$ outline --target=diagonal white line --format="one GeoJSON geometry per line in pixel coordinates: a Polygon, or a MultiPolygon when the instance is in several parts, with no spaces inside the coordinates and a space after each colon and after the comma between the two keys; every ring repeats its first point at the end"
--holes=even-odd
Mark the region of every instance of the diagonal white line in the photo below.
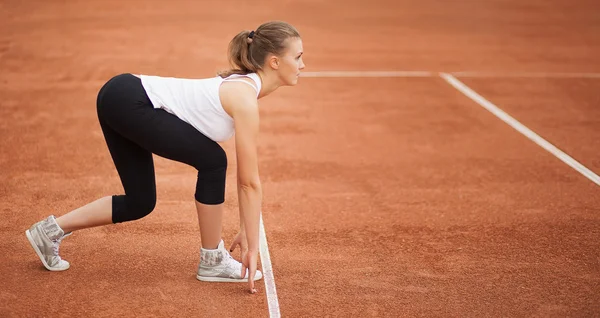
{"type": "Polygon", "coordinates": [[[577,161],[547,141],[512,117],[495,105],[487,100],[450,74],[444,73],[440,73],[440,76],[451,85],[459,91],[489,111],[500,119],[537,144],[580,173],[595,183],[600,186],[600,177],[577,161]]]}
{"type": "Polygon", "coordinates": [[[273,272],[267,241],[266,234],[262,217],[262,211],[261,213],[260,220],[259,239],[260,251],[260,255],[262,266],[263,272],[263,276],[267,298],[268,303],[269,315],[272,318],[279,318],[281,317],[273,272]]]}

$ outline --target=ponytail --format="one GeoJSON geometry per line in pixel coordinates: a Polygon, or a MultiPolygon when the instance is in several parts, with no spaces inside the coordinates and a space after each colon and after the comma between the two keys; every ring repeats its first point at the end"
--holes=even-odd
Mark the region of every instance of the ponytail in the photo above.
{"type": "Polygon", "coordinates": [[[263,68],[266,58],[269,53],[277,55],[282,54],[285,49],[285,40],[292,37],[300,37],[298,31],[292,26],[285,22],[273,21],[262,24],[256,31],[243,31],[237,34],[230,42],[228,48],[228,57],[231,69],[218,73],[223,79],[233,74],[242,74],[255,73],[263,68]]]}

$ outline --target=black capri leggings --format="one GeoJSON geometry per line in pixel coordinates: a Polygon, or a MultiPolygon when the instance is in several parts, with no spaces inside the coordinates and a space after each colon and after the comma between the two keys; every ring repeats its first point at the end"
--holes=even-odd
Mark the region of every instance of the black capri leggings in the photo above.
{"type": "Polygon", "coordinates": [[[131,74],[122,74],[112,78],[100,89],[97,100],[97,110],[100,124],[113,160],[125,191],[125,195],[116,195],[112,197],[112,222],[117,223],[139,219],[149,214],[154,209],[156,202],[156,188],[154,167],[152,153],[173,160],[185,163],[194,167],[198,170],[195,198],[198,202],[205,204],[222,204],[224,200],[227,159],[226,154],[220,145],[202,134],[192,126],[164,110],[154,108],[145,91],[139,78],[131,74]]]}

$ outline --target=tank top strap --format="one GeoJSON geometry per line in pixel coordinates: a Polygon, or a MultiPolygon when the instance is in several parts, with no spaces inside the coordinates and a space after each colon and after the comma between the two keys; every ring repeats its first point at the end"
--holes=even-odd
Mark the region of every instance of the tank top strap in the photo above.
{"type": "Polygon", "coordinates": [[[237,82],[241,82],[245,83],[249,85],[255,89],[257,93],[257,98],[259,94],[261,87],[260,77],[255,73],[250,73],[248,74],[233,74],[222,80],[224,81],[237,82]],[[240,79],[243,78],[249,78],[251,79],[253,83],[240,79]]]}

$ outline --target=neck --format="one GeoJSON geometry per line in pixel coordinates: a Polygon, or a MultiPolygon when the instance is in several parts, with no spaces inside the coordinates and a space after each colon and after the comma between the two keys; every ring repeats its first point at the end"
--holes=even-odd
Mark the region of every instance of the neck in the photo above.
{"type": "Polygon", "coordinates": [[[275,72],[268,70],[258,70],[257,73],[261,79],[261,90],[258,98],[261,98],[267,96],[281,86],[283,85],[275,72]]]}

